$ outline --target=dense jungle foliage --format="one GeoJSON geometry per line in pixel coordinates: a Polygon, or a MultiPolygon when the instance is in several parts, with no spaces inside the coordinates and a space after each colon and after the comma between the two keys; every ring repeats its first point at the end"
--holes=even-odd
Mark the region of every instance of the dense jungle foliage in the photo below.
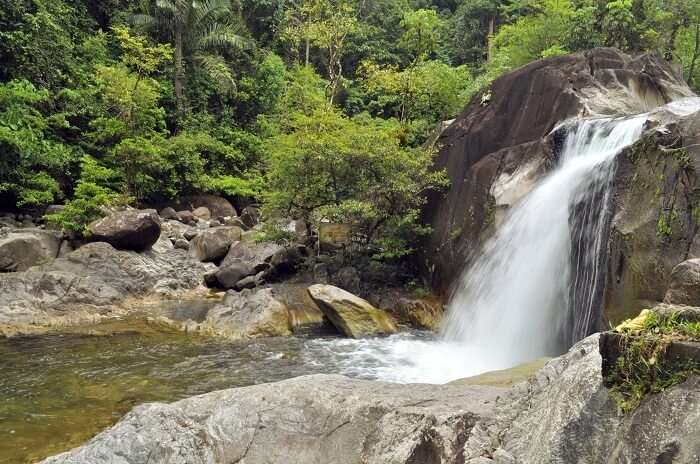
{"type": "Polygon", "coordinates": [[[423,192],[446,183],[439,173],[430,174],[432,151],[424,143],[438,122],[455,117],[471,95],[502,73],[538,58],[603,46],[614,46],[630,52],[655,51],[674,64],[693,87],[700,87],[700,0],[11,0],[0,4],[0,199],[3,207],[39,211],[53,203],[67,203],[67,209],[53,218],[67,228],[79,230],[106,205],[154,203],[188,193],[209,192],[263,204],[270,213],[313,221],[323,216],[365,224],[368,236],[384,243],[384,249],[402,254],[411,235],[422,232],[415,223],[423,192]]]}

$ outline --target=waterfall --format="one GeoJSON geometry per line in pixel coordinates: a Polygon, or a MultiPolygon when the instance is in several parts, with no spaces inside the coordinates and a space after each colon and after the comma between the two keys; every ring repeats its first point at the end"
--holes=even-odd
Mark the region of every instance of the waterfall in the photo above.
{"type": "Polygon", "coordinates": [[[484,361],[495,368],[506,367],[542,356],[556,354],[587,334],[595,317],[595,296],[600,285],[598,261],[605,242],[605,227],[609,213],[608,200],[615,163],[615,155],[640,137],[647,116],[639,116],[627,119],[604,119],[582,120],[565,126],[566,136],[557,167],[538,184],[527,196],[511,209],[493,237],[476,260],[463,274],[458,288],[450,302],[442,336],[447,340],[467,343],[478,348],[484,361]],[[573,231],[572,222],[576,222],[577,228],[573,231]]]}
{"type": "Polygon", "coordinates": [[[559,355],[577,341],[598,329],[605,278],[606,252],[612,210],[611,197],[617,154],[640,138],[648,119],[664,120],[668,114],[687,115],[700,110],[700,98],[687,98],[670,103],[650,113],[621,118],[578,119],[567,122],[554,129],[564,136],[555,168],[542,178],[528,194],[512,206],[492,237],[463,273],[450,300],[440,339],[418,338],[404,334],[379,339],[352,341],[354,348],[349,355],[334,347],[335,355],[345,358],[348,372],[389,381],[442,383],[494,370],[506,368],[544,356],[559,355]]]}

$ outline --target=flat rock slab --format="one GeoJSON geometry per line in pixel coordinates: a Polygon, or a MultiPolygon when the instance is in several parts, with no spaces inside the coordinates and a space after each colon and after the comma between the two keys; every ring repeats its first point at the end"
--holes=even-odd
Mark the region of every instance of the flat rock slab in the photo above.
{"type": "Polygon", "coordinates": [[[112,428],[98,435],[84,446],[43,461],[47,464],[162,464],[169,463],[206,464],[221,463],[270,464],[310,463],[329,464],[419,464],[457,462],[473,426],[478,419],[488,420],[498,395],[503,393],[503,388],[468,386],[402,385],[349,379],[341,376],[315,375],[275,383],[209,393],[170,404],[153,403],[137,407],[112,428]]]}

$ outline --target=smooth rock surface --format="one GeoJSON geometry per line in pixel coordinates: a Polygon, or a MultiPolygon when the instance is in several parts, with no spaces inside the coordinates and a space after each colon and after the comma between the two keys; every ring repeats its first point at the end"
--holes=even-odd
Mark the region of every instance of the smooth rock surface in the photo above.
{"type": "Polygon", "coordinates": [[[506,208],[524,194],[554,163],[553,146],[545,138],[558,124],[571,117],[599,115],[624,115],[644,112],[677,98],[694,95],[685,83],[657,55],[649,54],[631,57],[611,48],[598,48],[587,52],[538,60],[498,78],[486,89],[476,94],[460,116],[443,131],[436,143],[440,148],[435,167],[446,170],[451,183],[448,191],[431,194],[423,213],[423,219],[434,228],[422,257],[425,274],[436,287],[447,292],[459,275],[468,257],[472,256],[492,230],[506,208]],[[482,96],[490,92],[490,103],[481,105],[482,96]]]}
{"type": "Polygon", "coordinates": [[[430,464],[458,462],[462,446],[469,436],[474,422],[489,415],[497,395],[504,390],[491,387],[459,387],[424,385],[403,385],[354,380],[339,376],[316,375],[296,378],[282,382],[210,393],[171,404],[147,404],[136,408],[111,429],[97,436],[82,448],[45,460],[44,464],[154,464],[177,463],[197,464],[234,463],[257,464],[430,464]]]}
{"type": "Polygon", "coordinates": [[[161,223],[160,218],[155,210],[127,210],[115,212],[104,218],[91,223],[88,227],[91,240],[97,242],[106,242],[118,249],[140,251],[149,249],[159,239],[161,231],[161,223]]]}
{"type": "Polygon", "coordinates": [[[36,229],[16,229],[0,234],[0,272],[17,272],[24,271],[34,266],[50,262],[58,256],[61,244],[62,237],[60,233],[36,229]]]}
{"type": "Polygon", "coordinates": [[[384,311],[373,306],[365,300],[337,287],[323,284],[316,284],[308,287],[308,293],[324,314],[337,329],[346,336],[357,338],[374,335],[395,333],[397,329],[393,319],[384,311]]]}

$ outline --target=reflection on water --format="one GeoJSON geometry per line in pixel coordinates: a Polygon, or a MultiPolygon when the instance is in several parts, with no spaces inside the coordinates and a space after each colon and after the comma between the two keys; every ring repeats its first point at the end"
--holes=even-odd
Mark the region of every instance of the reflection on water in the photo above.
{"type": "MultiPolygon", "coordinates": [[[[56,335],[28,338],[0,340],[0,464],[32,462],[81,444],[99,431],[111,425],[138,403],[153,401],[170,401],[218,389],[256,384],[316,373],[338,373],[367,378],[381,377],[382,368],[377,366],[383,356],[370,355],[362,341],[355,342],[324,335],[261,339],[244,342],[232,342],[193,337],[177,332],[157,330],[143,323],[92,328],[88,334],[56,335]]],[[[426,337],[421,334],[401,334],[403,338],[426,337]]]]}

